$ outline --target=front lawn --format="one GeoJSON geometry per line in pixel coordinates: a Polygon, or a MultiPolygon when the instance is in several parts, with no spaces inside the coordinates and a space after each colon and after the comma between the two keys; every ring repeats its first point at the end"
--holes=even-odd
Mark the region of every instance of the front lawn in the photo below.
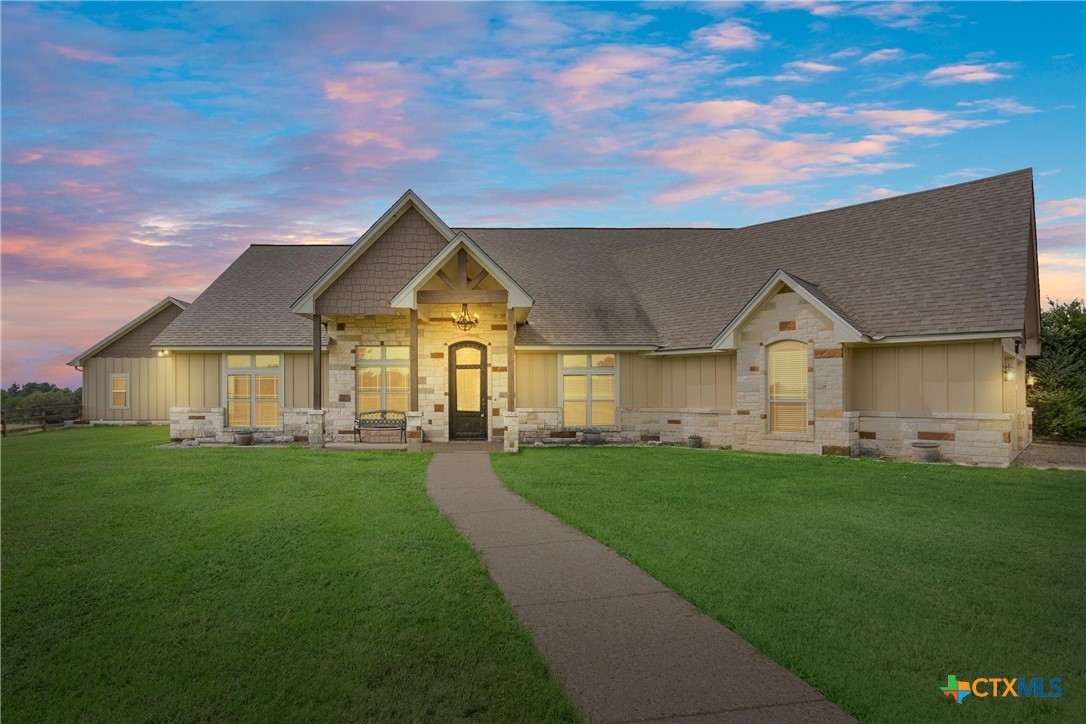
{"type": "Polygon", "coordinates": [[[1086,721],[1086,473],[1016,469],[999,470],[827,458],[677,449],[606,449],[523,449],[519,455],[493,455],[498,476],[512,489],[617,551],[823,692],[831,700],[862,720],[888,722],[1048,720],[1086,721]],[[960,707],[938,690],[952,673],[961,681],[989,677],[1062,679],[1061,698],[966,698],[960,707]]]}
{"type": "Polygon", "coordinates": [[[423,483],[428,454],[312,452],[304,449],[152,449],[167,439],[165,428],[99,428],[11,437],[2,446],[2,717],[4,721],[457,721],[562,721],[577,716],[472,550],[427,498],[423,483]]]}

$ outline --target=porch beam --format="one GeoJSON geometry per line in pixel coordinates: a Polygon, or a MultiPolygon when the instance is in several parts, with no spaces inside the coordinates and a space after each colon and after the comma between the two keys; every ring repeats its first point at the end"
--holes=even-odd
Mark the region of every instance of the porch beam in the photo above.
{"type": "Polygon", "coordinates": [[[473,290],[477,288],[479,284],[489,276],[489,273],[485,270],[481,270],[480,274],[473,279],[469,281],[467,286],[469,290],[473,290]]]}
{"type": "Polygon", "coordinates": [[[516,364],[515,351],[515,335],[516,331],[515,310],[510,308],[507,312],[507,362],[508,412],[516,412],[515,368],[516,364]]]}
{"type": "Polygon", "coordinates": [[[418,391],[419,377],[418,373],[419,365],[418,354],[419,350],[418,337],[418,310],[413,308],[409,310],[410,319],[409,324],[409,396],[409,412],[419,412],[419,400],[418,391]]]}
{"type": "Polygon", "coordinates": [[[468,256],[465,249],[459,249],[457,256],[458,272],[457,289],[467,289],[468,278],[467,277],[468,256]]]}
{"type": "Polygon", "coordinates": [[[442,269],[437,269],[436,275],[446,284],[449,289],[457,289],[454,280],[447,275],[442,269]]]}
{"type": "Polygon", "coordinates": [[[508,299],[508,292],[504,290],[472,290],[468,291],[450,290],[421,290],[416,293],[416,303],[437,303],[441,304],[460,303],[474,303],[478,304],[489,303],[505,303],[508,299]]]}
{"type": "Polygon", "coordinates": [[[321,379],[321,339],[322,333],[321,315],[313,313],[313,350],[312,354],[313,360],[313,400],[312,409],[317,410],[322,409],[321,379]]]}

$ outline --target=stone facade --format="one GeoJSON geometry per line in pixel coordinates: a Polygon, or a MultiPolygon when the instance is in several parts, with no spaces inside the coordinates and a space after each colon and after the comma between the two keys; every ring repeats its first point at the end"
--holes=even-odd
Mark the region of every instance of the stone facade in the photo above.
{"type": "MultiPolygon", "coordinates": [[[[471,305],[469,313],[479,315],[479,325],[465,334],[451,324],[451,314],[461,312],[461,305],[423,305],[419,321],[418,399],[423,440],[448,441],[449,377],[448,347],[458,342],[473,341],[486,346],[487,420],[488,439],[499,442],[504,436],[504,415],[508,408],[508,349],[505,305],[497,304],[471,305]]],[[[409,317],[405,314],[378,316],[329,315],[329,337],[335,341],[328,347],[328,404],[325,426],[326,439],[330,441],[350,441],[356,411],[356,347],[361,346],[398,345],[407,347],[410,343],[409,317]]],[[[380,431],[365,433],[374,442],[384,442],[380,431]]]]}
{"type": "Polygon", "coordinates": [[[923,417],[884,412],[862,412],[858,413],[860,447],[863,454],[904,458],[912,458],[912,443],[918,441],[938,442],[940,460],[959,463],[1006,467],[1020,451],[1012,444],[1017,416],[1012,414],[980,413],[933,413],[923,417]]]}
{"type": "MultiPolygon", "coordinates": [[[[194,440],[199,443],[232,443],[234,439],[234,431],[225,428],[225,409],[221,407],[181,408],[170,408],[170,434],[172,442],[181,442],[187,440],[194,440]]],[[[258,429],[253,432],[255,442],[274,443],[303,442],[308,440],[308,419],[310,410],[306,408],[284,408],[280,410],[281,425],[275,429],[258,429]]]]}
{"type": "Polygon", "coordinates": [[[795,292],[782,291],[763,303],[738,332],[736,408],[733,419],[733,446],[739,449],[794,453],[855,455],[860,450],[855,417],[845,415],[843,376],[843,347],[835,341],[833,323],[795,292]],[[767,403],[767,346],[783,340],[795,340],[806,344],[808,357],[808,431],[804,433],[769,432],[767,403]]]}
{"type": "MultiPolygon", "coordinates": [[[[912,441],[937,441],[942,461],[1006,467],[1032,438],[1031,409],[1016,414],[867,412],[846,409],[844,347],[836,341],[833,322],[798,294],[785,288],[756,309],[736,334],[735,408],[630,407],[618,401],[615,426],[602,431],[606,443],[684,444],[688,436],[699,435],[705,448],[729,447],[768,452],[912,458],[912,441]],[[803,342],[807,350],[808,402],[806,433],[770,433],[767,406],[767,348],[783,339],[803,342]]],[[[421,450],[425,441],[447,441],[449,432],[449,346],[469,340],[486,346],[486,412],[488,440],[505,442],[505,449],[514,452],[522,444],[579,442],[580,430],[563,428],[561,407],[523,407],[509,415],[507,311],[504,304],[470,305],[470,314],[479,314],[479,325],[466,334],[454,328],[450,319],[460,305],[422,305],[418,329],[418,410],[408,411],[408,449],[421,450]]],[[[360,346],[410,346],[409,316],[405,314],[327,316],[329,342],[327,354],[327,407],[322,411],[283,409],[281,429],[256,432],[257,441],[347,442],[353,440],[357,377],[356,348],[360,346]]],[[[171,438],[231,443],[234,434],[223,430],[223,408],[172,408],[171,438]]],[[[367,442],[400,442],[398,431],[370,431],[362,434],[367,442]]]]}

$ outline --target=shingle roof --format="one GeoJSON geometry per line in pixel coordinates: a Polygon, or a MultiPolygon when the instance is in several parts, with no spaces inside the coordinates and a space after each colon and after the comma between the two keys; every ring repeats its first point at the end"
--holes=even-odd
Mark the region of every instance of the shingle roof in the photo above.
{"type": "Polygon", "coordinates": [[[242,345],[265,346],[274,345],[295,346],[312,344],[312,322],[290,311],[291,304],[317,278],[345,252],[345,245],[252,245],[229,267],[153,342],[157,346],[221,346],[242,345]]]}
{"type": "Polygon", "coordinates": [[[671,349],[705,348],[779,267],[803,278],[814,292],[868,335],[880,336],[1020,330],[1023,326],[1026,308],[1033,207],[1032,171],[1024,170],[977,181],[736,229],[464,229],[536,298],[524,339],[561,343],[649,340],[671,349]]]}
{"type": "MultiPolygon", "coordinates": [[[[108,353],[119,342],[130,341],[139,346],[146,346],[153,340],[158,330],[162,329],[162,324],[170,322],[177,316],[164,316],[163,312],[171,309],[183,312],[190,304],[168,295],[150,308],[66,363],[70,366],[79,366],[87,359],[104,352],[108,353]]],[[[115,354],[111,356],[119,357],[128,355],[115,354]]]]}
{"type": "MultiPolygon", "coordinates": [[[[1023,328],[1026,313],[1033,223],[1032,171],[1025,170],[976,181],[737,229],[466,228],[462,229],[536,300],[526,324],[517,331],[517,344],[605,344],[654,345],[670,349],[706,348],[778,269],[784,269],[812,294],[862,332],[873,336],[1014,331],[1023,328]]],[[[155,340],[158,345],[301,345],[311,344],[311,322],[289,311],[292,303],[344,253],[344,246],[252,246],[155,340]]]]}

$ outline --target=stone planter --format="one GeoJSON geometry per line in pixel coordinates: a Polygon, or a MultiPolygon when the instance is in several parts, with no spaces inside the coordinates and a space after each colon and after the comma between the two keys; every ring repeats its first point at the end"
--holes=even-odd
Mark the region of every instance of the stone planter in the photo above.
{"type": "Polygon", "coordinates": [[[586,445],[593,446],[601,445],[603,441],[601,431],[589,429],[584,431],[583,436],[583,440],[586,445]]]}
{"type": "Polygon", "coordinates": [[[687,447],[692,448],[702,448],[702,437],[694,435],[687,437],[687,447]]]}
{"type": "Polygon", "coordinates": [[[913,455],[916,460],[924,462],[937,462],[940,458],[938,442],[930,441],[917,441],[912,443],[913,455]]]}
{"type": "Polygon", "coordinates": [[[237,446],[252,446],[255,434],[251,431],[239,431],[235,433],[234,441],[237,446]]]}

